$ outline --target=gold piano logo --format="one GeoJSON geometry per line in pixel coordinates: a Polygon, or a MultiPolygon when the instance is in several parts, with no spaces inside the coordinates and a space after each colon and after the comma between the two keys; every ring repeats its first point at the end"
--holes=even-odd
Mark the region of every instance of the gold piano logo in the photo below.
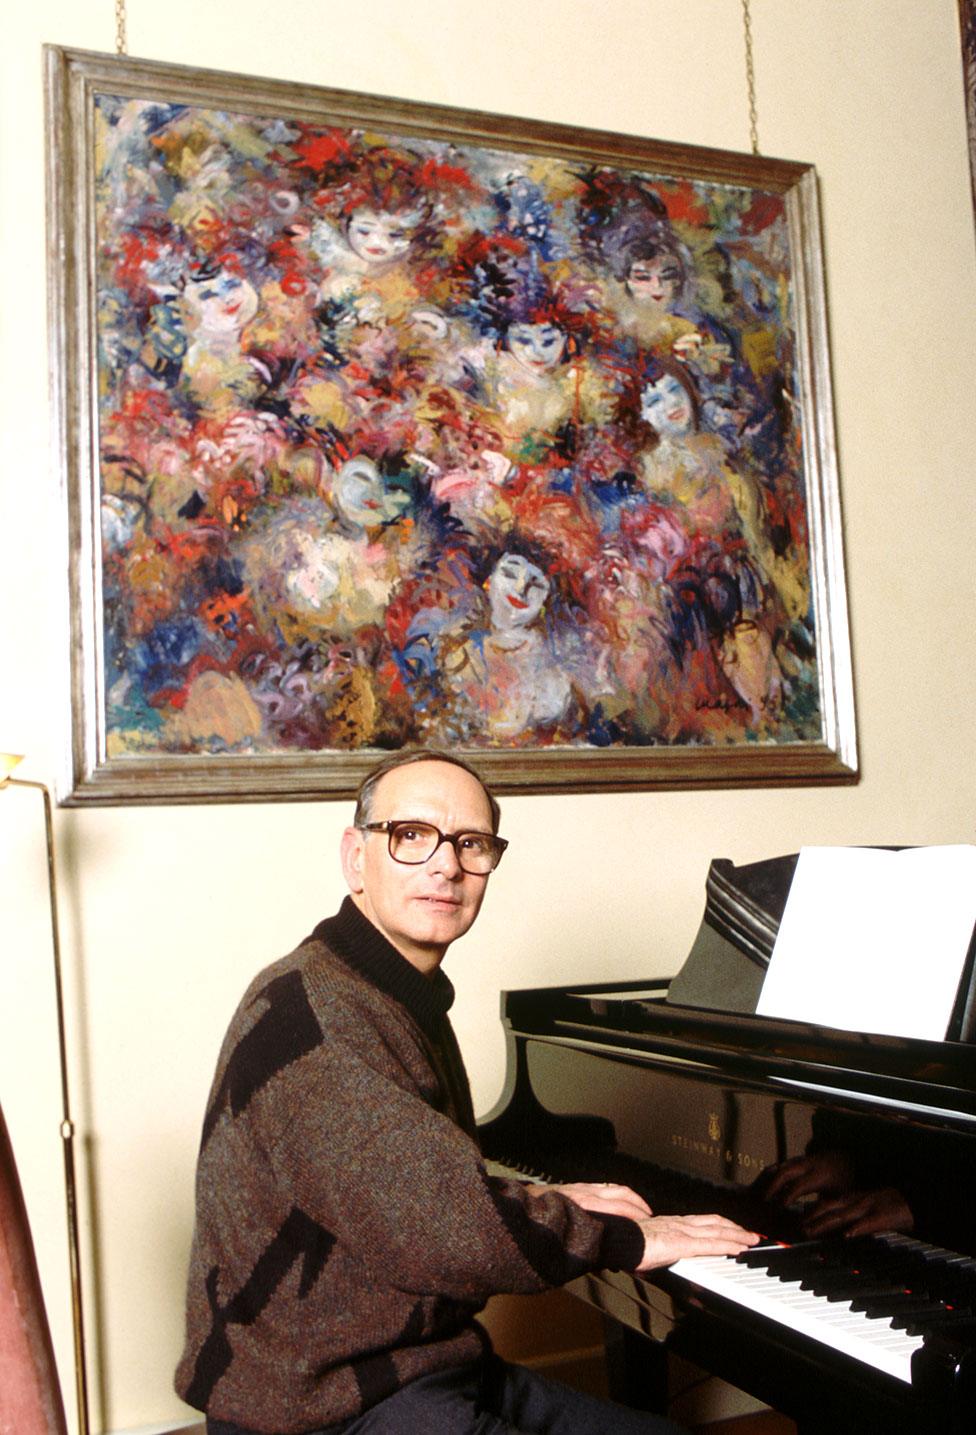
{"type": "Polygon", "coordinates": [[[731,1174],[732,1168],[738,1168],[744,1173],[751,1173],[746,1179],[750,1179],[764,1169],[766,1163],[764,1157],[737,1149],[722,1146],[722,1130],[719,1114],[714,1111],[707,1114],[707,1140],[679,1132],[671,1132],[671,1144],[686,1151],[719,1163],[731,1174]]]}
{"type": "Polygon", "coordinates": [[[707,1116],[707,1139],[679,1132],[672,1132],[671,1138],[672,1144],[688,1152],[720,1162],[723,1154],[721,1144],[721,1128],[718,1113],[710,1112],[707,1116]]]}

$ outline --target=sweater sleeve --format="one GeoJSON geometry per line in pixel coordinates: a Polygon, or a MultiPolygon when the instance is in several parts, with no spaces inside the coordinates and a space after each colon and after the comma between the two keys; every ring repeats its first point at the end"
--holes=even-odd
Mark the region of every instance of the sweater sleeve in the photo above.
{"type": "Polygon", "coordinates": [[[392,1059],[389,1046],[377,1047],[378,1059],[366,1059],[364,1045],[333,1036],[289,1067],[254,1105],[256,1132],[277,1179],[298,1206],[362,1262],[371,1280],[411,1292],[480,1301],[495,1293],[540,1291],[600,1267],[635,1268],[644,1249],[640,1227],[626,1219],[593,1216],[557,1192],[529,1196],[522,1182],[488,1177],[476,1143],[434,1107],[392,1059]]]}

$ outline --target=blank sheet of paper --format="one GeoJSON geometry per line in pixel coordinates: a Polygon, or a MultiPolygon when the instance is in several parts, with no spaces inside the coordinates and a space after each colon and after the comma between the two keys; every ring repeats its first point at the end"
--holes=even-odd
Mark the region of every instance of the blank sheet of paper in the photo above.
{"type": "Polygon", "coordinates": [[[944,1040],[976,921],[976,846],[962,844],[891,851],[872,848],[809,847],[801,850],[757,1008],[757,1014],[865,1032],[944,1040]]]}

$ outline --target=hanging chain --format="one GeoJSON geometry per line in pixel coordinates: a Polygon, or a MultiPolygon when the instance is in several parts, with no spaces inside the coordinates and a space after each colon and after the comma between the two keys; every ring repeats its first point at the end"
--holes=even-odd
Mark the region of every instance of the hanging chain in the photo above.
{"type": "Polygon", "coordinates": [[[126,34],[126,15],[125,0],[115,0],[116,34],[116,51],[118,55],[123,56],[127,53],[126,34]]]}
{"type": "Polygon", "coordinates": [[[751,146],[753,155],[759,155],[758,130],[752,33],[750,11],[750,0],[742,0],[742,4],[745,38],[745,51],[751,146]]]}

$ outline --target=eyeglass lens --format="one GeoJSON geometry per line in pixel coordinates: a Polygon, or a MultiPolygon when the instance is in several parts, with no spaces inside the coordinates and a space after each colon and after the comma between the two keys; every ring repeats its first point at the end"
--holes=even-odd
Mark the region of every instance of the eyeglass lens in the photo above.
{"type": "MultiPolygon", "coordinates": [[[[427,824],[405,822],[391,825],[389,838],[390,854],[395,860],[408,864],[420,864],[428,860],[444,838],[437,828],[427,824]]],[[[462,870],[473,875],[483,875],[492,871],[497,864],[500,854],[498,841],[490,834],[471,832],[461,832],[450,838],[462,870]]]]}

